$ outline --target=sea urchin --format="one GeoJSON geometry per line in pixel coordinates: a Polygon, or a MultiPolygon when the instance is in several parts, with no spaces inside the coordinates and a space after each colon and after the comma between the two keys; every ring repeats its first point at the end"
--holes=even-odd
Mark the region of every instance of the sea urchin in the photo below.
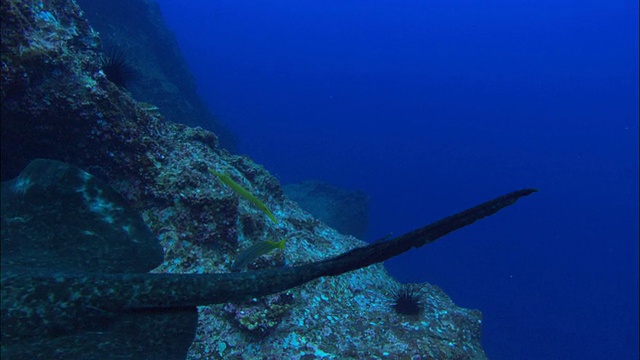
{"type": "Polygon", "coordinates": [[[420,284],[411,283],[409,284],[402,284],[393,289],[390,294],[391,298],[391,307],[399,314],[411,316],[419,316],[424,310],[424,305],[422,287],[420,284]]]}
{"type": "Polygon", "coordinates": [[[110,49],[100,56],[100,65],[107,79],[116,85],[121,88],[125,88],[138,78],[138,74],[123,51],[116,49],[110,49]]]}

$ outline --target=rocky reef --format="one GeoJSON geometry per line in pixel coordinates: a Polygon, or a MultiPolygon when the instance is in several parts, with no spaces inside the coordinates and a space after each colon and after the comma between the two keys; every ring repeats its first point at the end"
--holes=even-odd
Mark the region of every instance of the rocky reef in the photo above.
{"type": "Polygon", "coordinates": [[[233,151],[236,142],[235,135],[220,122],[197,94],[195,81],[180,53],[179,47],[173,35],[164,24],[158,4],[152,0],[78,0],[77,2],[93,29],[99,33],[102,50],[108,54],[115,52],[127,60],[134,71],[134,79],[127,87],[134,99],[155,105],[166,118],[172,121],[190,126],[200,126],[212,131],[218,136],[221,146],[233,151]]]}
{"type": "MultiPolygon", "coordinates": [[[[153,99],[121,88],[109,80],[101,68],[101,36],[86,19],[80,6],[74,0],[2,0],[2,47],[1,92],[2,180],[16,176],[33,158],[47,158],[68,162],[109,182],[143,218],[164,249],[164,262],[152,272],[201,274],[228,272],[238,252],[258,241],[289,238],[285,249],[260,257],[249,269],[291,266],[334,256],[365,244],[323,224],[286,197],[277,179],[249,158],[232,154],[221,146],[218,136],[210,131],[177,123],[162,106],[159,110],[147,102],[153,99]],[[241,199],[209,173],[208,168],[227,174],[268,206],[279,220],[277,225],[249,203],[241,199]]],[[[280,294],[266,296],[242,303],[230,303],[199,307],[199,325],[188,355],[191,359],[485,359],[480,343],[481,315],[479,311],[459,308],[436,286],[425,284],[423,294],[424,311],[417,317],[407,317],[392,311],[389,292],[398,285],[379,264],[336,277],[322,278],[280,294]]],[[[124,6],[140,2],[130,0],[124,6]]],[[[131,5],[131,9],[149,9],[131,5]]]]}
{"type": "Polygon", "coordinates": [[[352,191],[336,187],[320,181],[307,180],[296,184],[288,184],[283,187],[284,191],[288,198],[294,201],[302,208],[318,219],[323,221],[329,226],[337,230],[342,234],[351,235],[359,239],[365,239],[369,220],[369,197],[364,191],[358,190],[352,191]]]}

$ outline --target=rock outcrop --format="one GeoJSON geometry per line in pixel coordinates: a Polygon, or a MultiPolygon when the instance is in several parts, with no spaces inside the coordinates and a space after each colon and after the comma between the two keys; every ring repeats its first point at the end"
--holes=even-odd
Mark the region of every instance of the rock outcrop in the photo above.
{"type": "Polygon", "coordinates": [[[302,208],[331,227],[346,235],[351,235],[361,240],[365,240],[369,217],[369,196],[363,191],[358,190],[352,191],[336,187],[326,183],[308,180],[300,183],[284,185],[283,187],[285,194],[302,208]]]}
{"type": "MultiPolygon", "coordinates": [[[[227,273],[237,252],[259,240],[290,237],[285,251],[263,256],[250,269],[297,265],[330,257],[366,244],[340,234],[303,211],[285,196],[278,180],[249,158],[231,154],[221,146],[218,137],[210,131],[173,122],[180,119],[167,115],[181,112],[162,106],[160,114],[144,103],[155,99],[136,99],[135,92],[124,91],[108,80],[100,68],[101,40],[74,0],[1,0],[2,30],[1,106],[2,176],[5,181],[15,176],[34,158],[49,158],[73,164],[108,181],[142,217],[162,245],[165,253],[165,260],[154,272],[185,273],[227,273]],[[245,201],[241,200],[207,171],[209,167],[227,174],[267,204],[280,221],[276,225],[245,201]]],[[[199,307],[199,326],[188,356],[192,359],[275,358],[279,359],[362,358],[485,359],[480,343],[481,315],[479,311],[459,308],[436,286],[425,284],[425,310],[419,318],[409,319],[393,312],[389,305],[389,290],[398,285],[379,264],[336,277],[320,279],[281,294],[267,296],[247,302],[199,307]]]]}

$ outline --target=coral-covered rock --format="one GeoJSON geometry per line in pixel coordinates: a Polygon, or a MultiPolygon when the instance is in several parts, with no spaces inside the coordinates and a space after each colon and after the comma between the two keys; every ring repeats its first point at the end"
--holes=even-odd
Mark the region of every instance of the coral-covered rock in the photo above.
{"type": "MultiPolygon", "coordinates": [[[[322,224],[285,197],[277,179],[248,158],[232,155],[220,148],[214,134],[174,123],[169,115],[161,116],[150,106],[108,81],[99,65],[100,41],[73,0],[1,0],[2,37],[1,98],[2,105],[1,132],[2,179],[6,180],[16,175],[31,160],[39,157],[55,159],[76,165],[108,181],[143,217],[164,248],[165,260],[154,272],[228,272],[238,252],[258,241],[288,238],[285,249],[258,259],[250,268],[293,265],[332,256],[365,244],[322,224]],[[279,220],[277,226],[248,201],[240,197],[208,172],[209,168],[229,175],[239,184],[266,204],[279,220]]],[[[261,299],[248,304],[217,305],[200,308],[199,327],[189,354],[190,359],[268,358],[279,359],[355,358],[442,359],[481,359],[485,357],[480,344],[480,312],[458,308],[440,289],[426,285],[425,311],[417,318],[409,321],[389,309],[387,290],[396,284],[379,264],[337,277],[317,280],[273,298],[261,299]],[[251,317],[230,316],[230,309],[250,309],[251,317]],[[257,337],[251,332],[263,328],[263,336],[257,337]]]]}

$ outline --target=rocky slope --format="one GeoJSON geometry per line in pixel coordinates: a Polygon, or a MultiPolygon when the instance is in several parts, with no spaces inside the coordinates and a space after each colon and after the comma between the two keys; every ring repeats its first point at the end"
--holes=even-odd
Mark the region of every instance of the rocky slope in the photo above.
{"type": "MultiPolygon", "coordinates": [[[[105,179],[138,210],[165,248],[165,262],[154,271],[182,273],[227,272],[239,251],[258,241],[290,238],[285,249],[260,258],[249,269],[298,264],[331,256],[364,244],[355,238],[342,235],[318,221],[286,198],[277,179],[248,158],[232,154],[223,148],[214,133],[180,124],[154,107],[112,83],[102,71],[99,57],[102,41],[73,0],[2,0],[2,45],[1,94],[2,178],[6,180],[17,174],[30,160],[40,157],[65,161],[105,179]],[[208,167],[227,174],[266,203],[280,221],[276,224],[210,174],[208,167]]],[[[379,264],[338,277],[321,279],[290,291],[240,304],[214,305],[200,308],[199,327],[188,357],[192,359],[358,359],[485,359],[480,343],[481,312],[459,308],[437,287],[424,283],[421,294],[424,311],[415,317],[399,314],[390,307],[391,293],[398,285],[379,264]]]]}

